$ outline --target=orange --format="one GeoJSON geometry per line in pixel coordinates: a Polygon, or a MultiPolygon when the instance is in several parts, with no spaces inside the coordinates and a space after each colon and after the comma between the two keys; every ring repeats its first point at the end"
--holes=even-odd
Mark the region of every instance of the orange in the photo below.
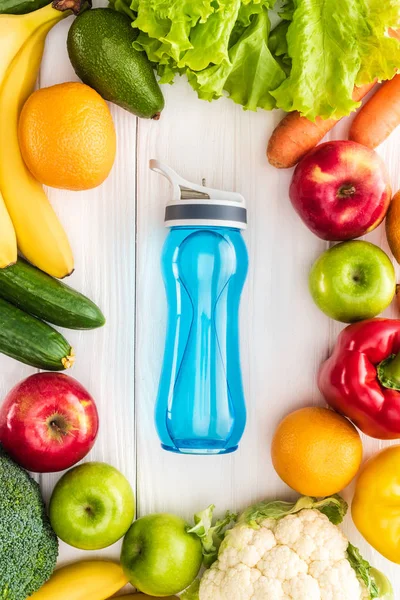
{"type": "Polygon", "coordinates": [[[53,187],[74,190],[83,190],[93,188],[101,184],[108,176],[114,163],[116,150],[116,134],[111,114],[106,103],[96,91],[86,85],[75,81],[37,90],[27,100],[21,113],[19,125],[19,141],[22,154],[28,168],[36,179],[43,184],[53,187]]]}
{"type": "Polygon", "coordinates": [[[400,263],[400,190],[394,196],[390,205],[386,218],[386,231],[388,243],[392,253],[398,263],[400,263]]]}
{"type": "Polygon", "coordinates": [[[310,407],[298,410],[290,414],[278,425],[273,438],[271,451],[273,464],[278,474],[285,483],[302,495],[322,497],[337,493],[344,489],[356,475],[361,465],[363,450],[360,435],[354,426],[346,419],[340,415],[326,408],[318,407],[310,407]]]}

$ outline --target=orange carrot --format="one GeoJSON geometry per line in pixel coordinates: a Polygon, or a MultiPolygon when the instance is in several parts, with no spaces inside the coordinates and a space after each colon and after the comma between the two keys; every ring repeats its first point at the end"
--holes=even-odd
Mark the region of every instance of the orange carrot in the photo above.
{"type": "Polygon", "coordinates": [[[362,108],[356,116],[351,126],[349,134],[349,139],[374,149],[387,139],[392,132],[400,125],[400,75],[396,75],[393,79],[384,83],[367,103],[362,108]]]}
{"type": "MultiPolygon", "coordinates": [[[[332,128],[336,125],[338,121],[334,119],[324,120],[318,117],[314,123],[296,112],[288,114],[278,125],[270,138],[267,150],[267,156],[271,165],[281,169],[293,167],[311,150],[315,147],[332,128]]],[[[375,82],[363,86],[354,88],[353,96],[353,100],[358,102],[363,99],[374,86],[375,82]]]]}

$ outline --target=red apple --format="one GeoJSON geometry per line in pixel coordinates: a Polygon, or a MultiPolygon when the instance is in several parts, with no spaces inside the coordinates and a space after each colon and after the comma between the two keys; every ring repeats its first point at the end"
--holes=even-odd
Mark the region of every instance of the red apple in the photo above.
{"type": "Polygon", "coordinates": [[[70,468],[87,455],[94,443],[98,432],[98,414],[94,400],[79,382],[65,374],[45,372],[33,375],[22,381],[10,391],[0,409],[0,443],[13,460],[26,469],[37,473],[56,472],[70,468]]]}
{"type": "Polygon", "coordinates": [[[385,217],[391,198],[391,187],[389,177],[383,161],[376,152],[360,144],[349,141],[334,141],[319,145],[304,158],[296,167],[290,187],[290,199],[296,211],[312,232],[322,239],[332,241],[342,241],[357,238],[371,231],[379,225],[385,217]]]}

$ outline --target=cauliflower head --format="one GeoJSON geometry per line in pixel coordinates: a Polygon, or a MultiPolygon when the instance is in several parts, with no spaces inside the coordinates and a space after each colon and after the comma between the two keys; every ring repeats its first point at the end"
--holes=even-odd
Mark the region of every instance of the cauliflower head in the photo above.
{"type": "Polygon", "coordinates": [[[370,600],[371,596],[366,586],[357,576],[348,559],[348,541],[341,531],[319,510],[305,509],[295,514],[290,514],[278,520],[270,518],[262,519],[255,528],[244,522],[240,522],[227,533],[219,549],[218,559],[204,575],[200,583],[199,600],[370,600]]]}

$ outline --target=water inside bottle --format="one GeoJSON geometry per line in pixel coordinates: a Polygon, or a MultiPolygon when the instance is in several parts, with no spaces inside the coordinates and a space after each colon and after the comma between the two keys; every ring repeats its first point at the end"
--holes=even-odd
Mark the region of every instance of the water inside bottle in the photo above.
{"type": "Polygon", "coordinates": [[[214,229],[205,227],[195,229],[177,227],[172,230],[166,244],[163,259],[164,276],[169,304],[169,320],[163,372],[161,380],[156,416],[157,424],[163,447],[176,452],[199,454],[220,454],[234,451],[243,432],[246,419],[240,368],[238,326],[238,315],[240,296],[247,271],[247,252],[240,231],[226,228],[214,229]]]}

